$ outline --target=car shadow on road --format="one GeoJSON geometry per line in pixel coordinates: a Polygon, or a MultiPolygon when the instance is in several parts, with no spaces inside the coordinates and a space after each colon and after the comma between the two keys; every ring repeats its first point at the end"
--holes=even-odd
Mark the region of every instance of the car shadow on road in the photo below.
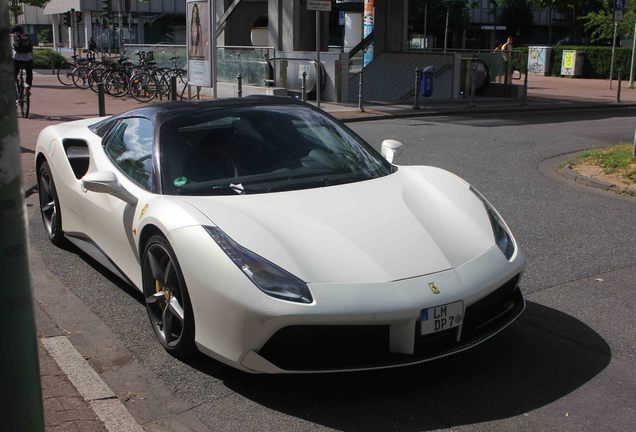
{"type": "Polygon", "coordinates": [[[307,375],[249,375],[224,368],[200,355],[187,361],[191,366],[223,380],[227,387],[255,403],[276,411],[311,422],[344,431],[417,431],[484,422],[517,416],[542,407],[568,394],[589,381],[606,367],[611,359],[611,348],[595,331],[574,317],[530,301],[526,311],[519,320],[499,335],[472,350],[447,358],[417,366],[381,371],[350,373],[307,375]]]}

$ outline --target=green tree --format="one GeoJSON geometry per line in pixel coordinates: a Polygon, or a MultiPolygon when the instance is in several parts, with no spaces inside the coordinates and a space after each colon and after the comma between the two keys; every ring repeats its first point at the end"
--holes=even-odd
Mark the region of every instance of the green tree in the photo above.
{"type": "Polygon", "coordinates": [[[529,0],[508,0],[501,5],[501,13],[500,17],[501,23],[507,26],[509,34],[510,34],[521,39],[528,39],[532,36],[533,21],[534,17],[529,0]]]}
{"type": "Polygon", "coordinates": [[[588,15],[589,12],[599,11],[608,0],[557,0],[555,3],[555,9],[566,17],[566,26],[570,31],[570,40],[572,44],[579,44],[584,40],[583,36],[587,33],[584,27],[584,21],[579,18],[588,15]]]}
{"type": "MultiPolygon", "coordinates": [[[[424,24],[425,8],[427,12],[427,34],[435,37],[439,45],[443,44],[447,9],[447,3],[439,0],[410,0],[409,7],[409,19],[408,26],[409,34],[419,33],[423,34],[424,30],[424,24]]],[[[469,20],[467,8],[469,1],[465,0],[453,0],[448,3],[449,21],[449,33],[455,32],[459,32],[465,27],[469,20]]]]}
{"type": "MultiPolygon", "coordinates": [[[[614,16],[612,8],[612,2],[602,3],[602,7],[597,11],[591,11],[579,19],[583,22],[585,31],[590,35],[590,41],[602,44],[611,44],[613,35],[613,26],[614,16]]],[[[618,38],[629,38],[633,36],[634,26],[634,22],[636,18],[636,1],[631,1],[626,4],[621,20],[618,22],[617,33],[618,38]]]]}
{"type": "Polygon", "coordinates": [[[584,31],[589,35],[590,42],[602,44],[611,44],[613,36],[613,11],[604,3],[598,11],[590,11],[585,16],[579,17],[583,24],[584,31]]]}
{"type": "Polygon", "coordinates": [[[42,8],[50,1],[48,0],[10,0],[9,9],[12,18],[12,22],[17,25],[18,21],[18,17],[23,13],[23,6],[26,5],[42,8]]]}

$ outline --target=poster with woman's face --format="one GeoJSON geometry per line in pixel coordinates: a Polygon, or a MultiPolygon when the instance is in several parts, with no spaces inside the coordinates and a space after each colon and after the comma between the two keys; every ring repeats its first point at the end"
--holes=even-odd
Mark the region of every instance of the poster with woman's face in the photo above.
{"type": "Polygon", "coordinates": [[[211,67],[209,59],[210,55],[209,38],[209,3],[206,1],[188,1],[186,6],[187,28],[187,38],[188,71],[189,81],[194,85],[206,86],[211,86],[211,67]]]}

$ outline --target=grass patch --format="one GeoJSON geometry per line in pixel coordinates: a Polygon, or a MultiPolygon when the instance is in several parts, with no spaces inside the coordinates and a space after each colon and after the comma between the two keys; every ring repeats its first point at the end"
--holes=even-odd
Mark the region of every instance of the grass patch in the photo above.
{"type": "Polygon", "coordinates": [[[621,176],[627,184],[636,183],[636,158],[632,154],[632,144],[621,144],[610,148],[598,150],[591,150],[583,152],[578,158],[578,162],[580,163],[598,166],[607,174],[616,174],[621,176]]]}

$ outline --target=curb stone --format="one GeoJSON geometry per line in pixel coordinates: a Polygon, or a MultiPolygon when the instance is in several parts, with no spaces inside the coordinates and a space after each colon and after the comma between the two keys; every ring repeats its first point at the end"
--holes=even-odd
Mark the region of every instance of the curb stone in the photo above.
{"type": "Polygon", "coordinates": [[[599,179],[595,179],[582,175],[569,167],[575,164],[571,161],[567,161],[569,166],[557,169],[558,173],[564,177],[583,185],[594,188],[626,195],[636,196],[636,186],[628,186],[621,191],[620,187],[613,183],[599,179]]]}

